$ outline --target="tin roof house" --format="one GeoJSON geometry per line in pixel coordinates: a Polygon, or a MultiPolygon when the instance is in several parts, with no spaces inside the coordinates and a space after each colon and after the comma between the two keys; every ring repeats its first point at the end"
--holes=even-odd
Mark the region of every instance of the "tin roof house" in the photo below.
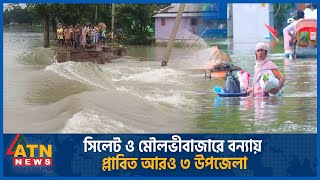
{"type": "MultiPolygon", "coordinates": [[[[200,37],[204,39],[209,38],[227,38],[227,5],[219,3],[213,3],[211,4],[186,4],[176,38],[176,40],[189,41],[187,40],[196,41],[200,37]]],[[[156,42],[166,42],[169,40],[172,29],[174,25],[177,14],[180,4],[173,4],[163,9],[161,9],[159,13],[154,16],[155,20],[155,36],[156,42]]]]}

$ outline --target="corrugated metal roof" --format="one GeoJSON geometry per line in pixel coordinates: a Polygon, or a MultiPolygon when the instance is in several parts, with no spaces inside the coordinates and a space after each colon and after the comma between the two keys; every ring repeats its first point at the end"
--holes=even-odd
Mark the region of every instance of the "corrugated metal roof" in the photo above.
{"type": "MultiPolygon", "coordinates": [[[[202,7],[202,4],[195,4],[187,3],[185,7],[184,12],[200,12],[202,7]]],[[[169,6],[161,10],[160,13],[167,13],[174,12],[178,12],[178,11],[180,4],[181,3],[174,3],[169,6]]]]}
{"type": "MultiPolygon", "coordinates": [[[[177,13],[160,13],[162,14],[158,14],[152,17],[176,17],[177,15],[177,13]]],[[[198,17],[202,16],[202,13],[185,13],[184,12],[183,17],[196,17],[200,16],[198,17]]]]}
{"type": "MultiPolygon", "coordinates": [[[[163,9],[161,9],[159,14],[157,14],[154,16],[152,17],[176,17],[180,4],[181,3],[174,3],[169,6],[163,9]]],[[[195,4],[187,3],[185,8],[184,10],[183,17],[198,16],[200,16],[200,12],[202,11],[202,4],[195,4]]]]}

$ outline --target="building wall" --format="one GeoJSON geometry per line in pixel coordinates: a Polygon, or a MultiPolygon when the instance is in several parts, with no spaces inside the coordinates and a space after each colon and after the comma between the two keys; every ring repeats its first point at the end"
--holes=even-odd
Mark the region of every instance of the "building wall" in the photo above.
{"type": "MultiPolygon", "coordinates": [[[[155,38],[158,39],[163,39],[167,40],[170,38],[171,32],[175,22],[175,17],[171,17],[169,18],[165,18],[165,26],[161,26],[161,19],[163,18],[155,18],[155,38]]],[[[197,30],[198,30],[198,26],[191,26],[191,17],[182,17],[180,25],[178,31],[178,33],[184,29],[186,29],[196,34],[197,30]]],[[[200,22],[198,17],[198,19],[198,25],[200,22]]]]}
{"type": "Polygon", "coordinates": [[[255,43],[263,41],[267,41],[269,40],[264,38],[270,35],[267,29],[264,24],[270,25],[270,15],[269,4],[262,3],[252,4],[233,4],[233,38],[234,44],[240,44],[255,43]]]}

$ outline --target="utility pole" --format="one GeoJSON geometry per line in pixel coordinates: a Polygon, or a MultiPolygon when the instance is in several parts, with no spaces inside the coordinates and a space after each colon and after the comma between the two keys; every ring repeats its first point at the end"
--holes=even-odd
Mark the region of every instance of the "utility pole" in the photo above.
{"type": "Polygon", "coordinates": [[[161,66],[167,66],[167,64],[169,60],[171,53],[175,40],[177,32],[178,31],[181,20],[186,4],[180,4],[176,19],[171,34],[166,50],[166,52],[163,59],[161,66]]]}
{"type": "Polygon", "coordinates": [[[229,50],[233,50],[233,7],[232,3],[228,3],[227,6],[227,12],[228,10],[227,15],[228,15],[227,20],[227,34],[228,44],[228,48],[229,50]]]}
{"type": "Polygon", "coordinates": [[[111,33],[111,38],[113,41],[114,30],[115,32],[114,28],[114,24],[115,10],[115,5],[116,4],[112,3],[112,13],[111,28],[112,32],[111,33]]]}
{"type": "Polygon", "coordinates": [[[232,3],[228,3],[227,7],[228,6],[227,10],[228,8],[228,12],[227,15],[228,13],[227,21],[228,25],[227,38],[233,38],[233,8],[232,3]]]}

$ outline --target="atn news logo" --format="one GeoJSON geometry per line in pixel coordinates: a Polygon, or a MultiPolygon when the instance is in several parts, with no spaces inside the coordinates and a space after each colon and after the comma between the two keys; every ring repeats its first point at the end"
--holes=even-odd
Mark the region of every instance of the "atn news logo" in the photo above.
{"type": "Polygon", "coordinates": [[[6,155],[13,155],[13,165],[16,166],[52,166],[52,145],[50,144],[45,145],[43,144],[27,144],[24,138],[19,134],[18,133],[12,142],[6,153],[6,155]]]}

